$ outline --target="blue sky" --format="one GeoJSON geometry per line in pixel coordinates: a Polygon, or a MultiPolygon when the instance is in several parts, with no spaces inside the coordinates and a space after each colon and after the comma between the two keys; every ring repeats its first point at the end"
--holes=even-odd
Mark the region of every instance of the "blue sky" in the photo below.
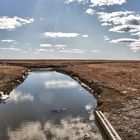
{"type": "Polygon", "coordinates": [[[140,12],[139,8],[140,2],[139,0],[5,0],[0,2],[0,59],[135,59],[140,60],[140,12]]]}

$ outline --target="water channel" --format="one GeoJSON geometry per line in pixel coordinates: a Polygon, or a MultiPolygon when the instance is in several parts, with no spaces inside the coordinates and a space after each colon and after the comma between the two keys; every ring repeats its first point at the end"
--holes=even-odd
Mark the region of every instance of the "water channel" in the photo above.
{"type": "Polygon", "coordinates": [[[0,104],[0,140],[102,140],[102,137],[96,125],[94,117],[93,112],[96,106],[96,99],[87,91],[83,88],[75,81],[70,77],[66,75],[57,72],[51,71],[35,71],[30,73],[30,74],[25,81],[10,93],[10,98],[6,102],[6,104],[0,104]]]}

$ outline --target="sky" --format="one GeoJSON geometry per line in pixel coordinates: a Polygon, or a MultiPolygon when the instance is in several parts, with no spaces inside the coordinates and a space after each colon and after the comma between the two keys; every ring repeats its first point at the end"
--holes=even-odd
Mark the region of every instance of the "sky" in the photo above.
{"type": "Polygon", "coordinates": [[[140,10],[139,6],[140,4],[140,0],[0,0],[0,59],[102,59],[125,60],[140,60],[140,10]]]}

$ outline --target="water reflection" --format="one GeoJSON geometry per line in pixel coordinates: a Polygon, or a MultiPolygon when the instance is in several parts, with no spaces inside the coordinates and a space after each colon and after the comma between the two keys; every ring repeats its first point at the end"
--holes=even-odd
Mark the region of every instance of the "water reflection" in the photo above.
{"type": "Polygon", "coordinates": [[[78,86],[78,83],[74,81],[64,80],[50,80],[52,81],[47,81],[45,82],[45,86],[48,90],[48,88],[54,88],[52,89],[56,88],[54,89],[63,88],[72,88],[78,86]]]}
{"type": "Polygon", "coordinates": [[[10,128],[8,128],[8,135],[10,139],[11,140],[49,140],[47,139],[56,140],[82,140],[85,138],[87,138],[89,140],[101,140],[102,138],[97,129],[97,128],[94,123],[89,122],[87,123],[83,121],[83,118],[77,117],[78,118],[73,118],[69,117],[69,118],[62,119],[59,125],[54,125],[53,122],[49,121],[42,124],[41,122],[30,122],[22,123],[18,129],[17,130],[13,130],[10,128]]]}
{"type": "Polygon", "coordinates": [[[34,96],[29,93],[23,93],[20,91],[13,90],[10,95],[9,103],[12,102],[16,103],[23,102],[27,102],[25,101],[32,102],[34,101],[34,96]]]}
{"type": "Polygon", "coordinates": [[[31,140],[29,139],[46,140],[50,136],[54,140],[59,140],[65,139],[76,140],[80,138],[89,137],[96,139],[101,139],[99,132],[94,122],[93,110],[96,106],[96,102],[95,98],[84,89],[75,81],[68,76],[55,72],[32,72],[24,82],[14,90],[11,92],[10,97],[7,101],[7,104],[0,104],[0,140],[31,140]]]}

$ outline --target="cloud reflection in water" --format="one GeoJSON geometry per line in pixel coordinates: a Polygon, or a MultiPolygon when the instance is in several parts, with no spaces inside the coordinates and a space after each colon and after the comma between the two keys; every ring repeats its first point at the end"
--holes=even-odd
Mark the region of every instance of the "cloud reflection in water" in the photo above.
{"type": "Polygon", "coordinates": [[[69,117],[61,120],[60,125],[54,125],[53,122],[49,121],[43,124],[42,124],[39,122],[30,122],[22,123],[19,129],[13,130],[9,128],[7,129],[9,138],[9,140],[48,140],[48,139],[55,140],[60,140],[64,139],[73,140],[83,139],[85,137],[96,140],[102,140],[102,138],[97,128],[93,122],[91,121],[87,123],[87,122],[85,123],[82,118],[78,117],[77,118],[73,118],[69,117]]]}
{"type": "Polygon", "coordinates": [[[70,88],[78,86],[78,83],[75,81],[70,80],[72,81],[69,80],[50,80],[52,81],[47,81],[45,82],[45,86],[48,90],[48,88],[54,88],[52,89],[56,88],[54,89],[63,88],[70,88]]]}
{"type": "Polygon", "coordinates": [[[33,102],[34,100],[34,96],[28,93],[24,94],[20,91],[14,90],[10,93],[10,96],[9,101],[12,102],[16,103],[28,101],[33,102]]]}

